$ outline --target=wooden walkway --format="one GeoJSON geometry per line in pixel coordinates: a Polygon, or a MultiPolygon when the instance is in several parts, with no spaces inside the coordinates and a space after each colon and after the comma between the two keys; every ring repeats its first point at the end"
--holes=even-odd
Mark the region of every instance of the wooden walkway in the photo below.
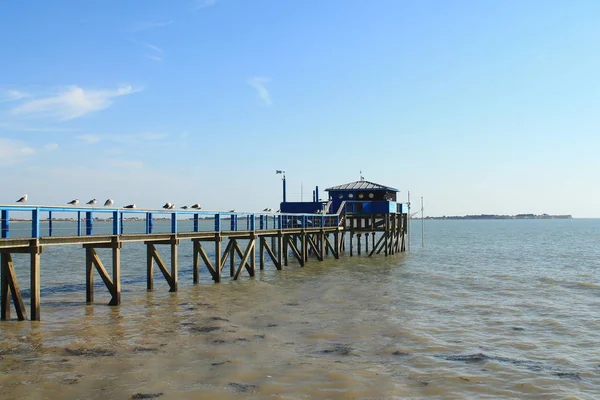
{"type": "Polygon", "coordinates": [[[81,245],[85,250],[86,303],[94,303],[94,279],[97,273],[112,296],[109,305],[121,304],[121,252],[125,243],[138,242],[146,244],[147,290],[154,290],[154,266],[158,267],[172,292],[178,291],[178,247],[183,239],[193,242],[193,283],[199,283],[201,268],[206,268],[214,282],[221,282],[225,267],[229,265],[229,278],[236,280],[244,273],[251,277],[255,275],[258,249],[258,263],[261,271],[269,261],[279,271],[293,259],[303,267],[311,256],[322,262],[328,255],[338,259],[344,252],[349,241],[350,256],[354,255],[355,243],[358,256],[362,251],[361,236],[365,238],[365,254],[374,255],[383,252],[386,256],[405,250],[405,238],[407,231],[406,214],[387,214],[363,216],[349,216],[313,214],[234,213],[202,211],[138,210],[28,206],[0,206],[1,222],[0,254],[1,264],[0,320],[11,319],[11,297],[18,321],[27,319],[27,312],[18,281],[12,254],[30,254],[30,320],[40,320],[40,261],[44,248],[48,246],[81,245]],[[75,234],[56,236],[58,225],[67,223],[75,234]],[[111,259],[102,261],[96,249],[111,249],[111,259]],[[166,249],[170,260],[166,263],[158,249],[166,249]],[[165,231],[156,233],[161,222],[165,231]],[[371,249],[369,253],[369,234],[372,238],[371,249]],[[127,233],[127,229],[137,230],[141,232],[127,233]],[[100,220],[96,215],[109,216],[100,220]],[[22,231],[27,226],[27,235],[22,231]],[[380,233],[376,242],[376,231],[380,233]]]}

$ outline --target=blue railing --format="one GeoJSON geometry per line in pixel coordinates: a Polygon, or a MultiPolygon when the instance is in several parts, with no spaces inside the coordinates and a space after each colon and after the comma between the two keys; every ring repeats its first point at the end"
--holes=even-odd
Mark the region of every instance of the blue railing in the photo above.
{"type": "Polygon", "coordinates": [[[186,233],[216,231],[250,231],[278,229],[337,227],[339,223],[339,216],[332,214],[296,214],[199,211],[143,209],[124,209],[85,207],[80,208],[41,206],[0,206],[0,238],[37,238],[59,236],[79,236],[102,235],[169,233],[186,233]]]}

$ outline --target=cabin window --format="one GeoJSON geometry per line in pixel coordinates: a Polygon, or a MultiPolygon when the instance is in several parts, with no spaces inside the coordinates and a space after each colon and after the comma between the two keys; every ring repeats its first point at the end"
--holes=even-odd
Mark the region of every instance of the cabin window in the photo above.
{"type": "Polygon", "coordinates": [[[344,198],[343,197],[343,193],[340,193],[339,196],[340,199],[344,198]]]}
{"type": "Polygon", "coordinates": [[[364,198],[364,194],[362,193],[361,193],[357,196],[361,199],[364,198]]]}
{"type": "Polygon", "coordinates": [[[355,195],[351,193],[347,196],[350,198],[353,198],[354,196],[355,195]]]}
{"type": "Polygon", "coordinates": [[[370,199],[374,198],[374,193],[369,193],[368,197],[369,195],[369,198],[372,198],[370,199]]]}

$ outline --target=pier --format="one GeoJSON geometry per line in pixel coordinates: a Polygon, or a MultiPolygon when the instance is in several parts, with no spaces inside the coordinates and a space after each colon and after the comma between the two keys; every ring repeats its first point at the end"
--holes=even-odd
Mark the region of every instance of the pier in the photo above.
{"type": "MultiPolygon", "coordinates": [[[[18,321],[28,318],[13,258],[14,254],[29,254],[30,263],[30,305],[29,320],[40,320],[40,268],[44,248],[50,246],[80,245],[85,252],[86,303],[94,303],[94,279],[98,274],[111,296],[109,306],[121,304],[121,251],[125,251],[127,243],[137,242],[146,245],[147,291],[154,290],[154,266],[160,270],[171,292],[178,291],[178,247],[182,240],[191,240],[193,251],[193,284],[199,284],[201,270],[206,269],[215,283],[221,282],[227,265],[230,279],[237,280],[243,275],[254,277],[257,266],[261,271],[269,261],[278,271],[294,260],[302,267],[311,259],[321,261],[330,256],[337,259],[344,255],[390,255],[405,251],[406,236],[408,231],[406,204],[396,203],[395,198],[377,199],[374,194],[368,201],[354,200],[350,192],[340,197],[335,189],[331,187],[329,201],[320,201],[315,194],[312,202],[294,203],[281,202],[281,213],[262,212],[256,213],[186,210],[132,209],[99,207],[63,207],[24,205],[0,205],[0,253],[1,265],[0,320],[11,319],[11,298],[18,321]],[[101,260],[97,249],[110,249],[111,259],[101,260]],[[309,209],[314,212],[287,212],[290,208],[296,210],[300,208],[309,209]]],[[[376,192],[373,187],[366,187],[358,190],[376,192]]]]}

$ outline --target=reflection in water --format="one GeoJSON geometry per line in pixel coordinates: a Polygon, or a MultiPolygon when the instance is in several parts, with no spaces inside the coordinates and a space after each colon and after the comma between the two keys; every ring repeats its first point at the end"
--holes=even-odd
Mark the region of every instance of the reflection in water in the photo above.
{"type": "MultiPolygon", "coordinates": [[[[0,323],[0,384],[3,398],[91,399],[128,398],[137,393],[159,395],[164,399],[295,398],[361,399],[366,398],[529,398],[570,397],[591,400],[600,389],[600,370],[596,352],[600,334],[597,268],[600,252],[597,248],[599,221],[435,221],[428,226],[430,247],[390,258],[345,257],[339,261],[310,262],[304,269],[294,264],[280,272],[269,266],[255,277],[212,285],[205,270],[201,285],[191,285],[191,259],[182,256],[190,249],[180,246],[180,292],[168,293],[168,285],[157,275],[154,292],[145,291],[145,255],[143,247],[128,249],[121,307],[106,307],[110,295],[102,288],[97,290],[94,305],[85,305],[85,291],[57,290],[42,295],[42,322],[0,323]]],[[[42,282],[56,288],[79,284],[84,280],[84,264],[76,262],[80,249],[56,250],[53,261],[44,252],[46,273],[58,275],[42,282]]]]}

